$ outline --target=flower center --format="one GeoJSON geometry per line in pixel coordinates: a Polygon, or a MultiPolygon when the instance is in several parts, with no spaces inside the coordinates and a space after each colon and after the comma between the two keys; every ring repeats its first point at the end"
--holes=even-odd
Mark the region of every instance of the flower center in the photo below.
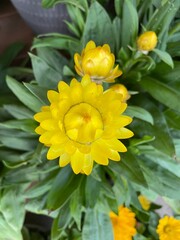
{"type": "Polygon", "coordinates": [[[164,232],[168,234],[170,233],[172,229],[171,228],[169,225],[166,225],[164,228],[164,232]]]}
{"type": "Polygon", "coordinates": [[[72,140],[82,144],[88,144],[88,145],[102,136],[104,125],[103,127],[103,122],[102,117],[99,111],[94,107],[87,103],[80,103],[71,107],[65,115],[64,118],[64,128],[67,136],[72,140]]]}

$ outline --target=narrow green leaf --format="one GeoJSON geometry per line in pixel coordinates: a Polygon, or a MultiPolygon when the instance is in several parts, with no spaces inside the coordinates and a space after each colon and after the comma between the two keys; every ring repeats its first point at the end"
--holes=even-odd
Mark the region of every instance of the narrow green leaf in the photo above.
{"type": "Polygon", "coordinates": [[[59,3],[60,5],[60,3],[71,4],[75,6],[76,7],[77,7],[83,11],[85,11],[87,9],[88,5],[87,1],[85,0],[42,0],[42,6],[48,8],[50,8],[54,6],[59,3]]]}
{"type": "Polygon", "coordinates": [[[85,46],[88,41],[91,40],[95,41],[96,44],[99,45],[106,43],[110,45],[112,51],[114,51],[114,44],[115,44],[114,40],[112,24],[111,20],[108,14],[104,8],[96,1],[93,3],[92,3],[89,9],[86,21],[82,38],[82,45],[85,46]]]}
{"type": "Polygon", "coordinates": [[[8,86],[20,101],[25,105],[35,112],[39,112],[41,108],[42,105],[40,101],[36,98],[20,83],[14,79],[8,76],[7,75],[6,81],[8,86]]]}
{"type": "Polygon", "coordinates": [[[45,105],[49,104],[49,102],[47,98],[47,93],[48,89],[43,87],[37,86],[39,85],[35,85],[28,83],[23,83],[26,88],[38,99],[40,100],[43,105],[45,105]]]}
{"type": "Polygon", "coordinates": [[[180,93],[174,89],[163,83],[159,81],[154,78],[147,76],[144,78],[142,78],[141,82],[138,83],[147,91],[157,100],[168,107],[169,107],[175,110],[176,111],[180,112],[180,106],[179,101],[180,97],[180,93]]]}
{"type": "Polygon", "coordinates": [[[80,42],[76,38],[70,37],[71,36],[56,33],[52,33],[50,34],[45,34],[34,39],[33,45],[31,49],[33,50],[35,48],[49,47],[58,49],[63,50],[67,50],[73,58],[75,52],[80,52],[80,42]]]}
{"type": "Polygon", "coordinates": [[[49,63],[41,58],[30,53],[29,53],[32,63],[34,74],[37,81],[40,86],[50,89],[51,88],[56,88],[59,81],[62,80],[62,75],[60,71],[58,71],[53,67],[49,65],[49,63]]]}
{"type": "Polygon", "coordinates": [[[8,105],[4,105],[4,109],[14,117],[17,119],[24,119],[33,118],[33,114],[34,114],[31,110],[23,106],[17,105],[13,105],[15,104],[11,105],[10,104],[8,105]]]}
{"type": "Polygon", "coordinates": [[[126,153],[121,155],[122,158],[120,162],[112,162],[112,160],[108,166],[115,174],[122,174],[123,176],[131,181],[136,183],[142,186],[147,186],[147,184],[142,171],[138,162],[138,160],[136,156],[134,155],[129,151],[126,153]]]}
{"type": "Polygon", "coordinates": [[[36,134],[35,133],[35,129],[37,126],[36,122],[34,120],[30,119],[21,119],[17,120],[11,120],[1,123],[0,122],[0,127],[8,128],[13,129],[17,129],[28,132],[36,134]]]}
{"type": "Polygon", "coordinates": [[[166,63],[173,68],[174,66],[173,60],[172,59],[170,55],[170,54],[167,53],[167,52],[159,50],[160,49],[154,49],[153,52],[154,52],[158,55],[160,59],[166,63]]]}
{"type": "Polygon", "coordinates": [[[100,211],[94,209],[90,209],[90,208],[86,210],[85,221],[83,227],[82,236],[82,240],[108,240],[113,239],[112,225],[111,224],[109,214],[105,214],[100,212],[100,211]]]}
{"type": "Polygon", "coordinates": [[[61,169],[59,174],[58,175],[55,179],[52,187],[48,195],[47,205],[48,207],[49,208],[54,210],[63,206],[66,202],[71,196],[72,194],[76,189],[79,185],[82,179],[82,175],[81,174],[77,175],[74,174],[69,166],[66,167],[61,169]]]}
{"type": "Polygon", "coordinates": [[[137,36],[138,30],[138,16],[137,11],[133,3],[134,2],[130,0],[126,0],[123,5],[122,20],[122,30],[118,32],[122,32],[123,33],[121,36],[121,45],[124,49],[125,48],[129,45],[133,46],[131,45],[134,43],[137,36]]]}
{"type": "Polygon", "coordinates": [[[9,188],[1,192],[0,203],[0,213],[1,211],[0,218],[0,230],[1,228],[0,234],[0,238],[3,239],[12,239],[22,240],[21,230],[24,220],[25,215],[24,200],[20,194],[19,188],[9,188]]]}
{"type": "Polygon", "coordinates": [[[34,138],[18,138],[14,136],[15,137],[11,136],[12,137],[6,136],[1,136],[0,142],[5,146],[10,148],[19,150],[28,151],[34,150],[36,148],[37,142],[34,138]]]}
{"type": "Polygon", "coordinates": [[[151,123],[153,126],[154,121],[152,115],[145,109],[140,107],[134,106],[128,106],[127,110],[126,108],[125,114],[126,114],[132,117],[132,118],[135,117],[144,121],[151,123]]]}

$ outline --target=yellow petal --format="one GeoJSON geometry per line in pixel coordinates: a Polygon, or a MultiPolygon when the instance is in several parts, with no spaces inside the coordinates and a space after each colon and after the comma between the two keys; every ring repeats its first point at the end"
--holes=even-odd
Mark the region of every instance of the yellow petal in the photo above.
{"type": "Polygon", "coordinates": [[[49,119],[42,121],[40,124],[40,125],[43,129],[51,131],[56,130],[56,125],[57,125],[55,121],[51,119],[49,119]]]}
{"type": "Polygon", "coordinates": [[[54,133],[51,139],[51,143],[56,145],[59,144],[65,143],[67,140],[67,136],[62,132],[56,133],[58,132],[54,133]]]}
{"type": "Polygon", "coordinates": [[[58,91],[61,92],[65,91],[69,91],[70,88],[68,84],[63,81],[60,81],[58,84],[58,91]]]}
{"type": "Polygon", "coordinates": [[[81,85],[84,87],[89,85],[91,83],[91,79],[90,79],[89,75],[86,74],[86,76],[85,74],[81,81],[81,85]]]}
{"type": "Polygon", "coordinates": [[[92,145],[92,149],[91,151],[93,160],[99,164],[104,165],[108,165],[109,161],[108,160],[107,152],[108,151],[104,152],[105,148],[101,147],[103,146],[97,143],[98,142],[94,142],[92,145]]]}
{"type": "Polygon", "coordinates": [[[51,144],[51,139],[54,133],[55,132],[49,131],[44,133],[40,136],[39,140],[40,142],[45,144],[48,145],[46,144],[51,144]]]}
{"type": "Polygon", "coordinates": [[[88,175],[92,172],[93,164],[93,160],[91,154],[86,154],[84,160],[84,162],[83,169],[82,169],[85,174],[88,175]]]}
{"type": "Polygon", "coordinates": [[[109,159],[113,160],[114,161],[120,161],[120,156],[118,152],[112,149],[111,148],[109,155],[109,159]]]}
{"type": "Polygon", "coordinates": [[[73,105],[78,103],[82,102],[83,98],[81,97],[83,96],[82,93],[82,87],[79,83],[78,85],[76,85],[72,87],[71,88],[71,96],[70,94],[72,101],[72,103],[73,105]]]}
{"type": "Polygon", "coordinates": [[[52,145],[49,149],[47,155],[47,159],[50,160],[56,159],[58,157],[64,153],[63,145],[52,145]]]}
{"type": "Polygon", "coordinates": [[[35,130],[36,133],[40,135],[44,133],[46,131],[44,129],[39,126],[38,126],[35,130]]]}
{"type": "Polygon", "coordinates": [[[49,99],[50,103],[55,102],[57,102],[59,98],[59,93],[55,92],[57,91],[49,90],[47,93],[48,101],[49,99]]]}
{"type": "Polygon", "coordinates": [[[84,161],[84,154],[80,153],[79,150],[75,150],[77,151],[71,156],[71,166],[75,174],[76,174],[80,173],[83,167],[84,161]]]}
{"type": "Polygon", "coordinates": [[[117,138],[120,139],[124,139],[132,137],[134,134],[132,131],[126,128],[119,128],[121,129],[117,129],[117,138]]]}
{"type": "Polygon", "coordinates": [[[75,68],[78,74],[80,73],[81,76],[83,71],[82,69],[81,62],[82,61],[81,57],[77,52],[74,56],[75,68]]]}
{"type": "Polygon", "coordinates": [[[108,44],[105,44],[101,47],[104,49],[108,52],[110,53],[111,52],[110,47],[108,44]]]}
{"type": "Polygon", "coordinates": [[[86,53],[86,52],[95,48],[96,48],[96,46],[95,42],[91,40],[92,41],[89,41],[86,45],[85,50],[84,48],[84,53],[86,53]]]}
{"type": "Polygon", "coordinates": [[[68,164],[70,163],[71,157],[66,153],[65,153],[61,155],[59,159],[59,165],[60,167],[64,167],[68,164]]]}
{"type": "Polygon", "coordinates": [[[42,122],[44,120],[51,118],[51,116],[52,116],[50,112],[49,111],[47,112],[40,112],[34,115],[34,119],[38,122],[42,122]]]}
{"type": "Polygon", "coordinates": [[[124,146],[125,145],[121,143],[123,142],[121,142],[115,138],[114,139],[106,140],[106,142],[110,148],[116,151],[121,152],[126,152],[127,150],[128,149],[124,146]]]}

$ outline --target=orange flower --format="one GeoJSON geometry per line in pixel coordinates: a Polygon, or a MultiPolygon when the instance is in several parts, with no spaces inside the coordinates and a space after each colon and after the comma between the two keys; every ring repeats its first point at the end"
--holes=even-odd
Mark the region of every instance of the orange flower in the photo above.
{"type": "Polygon", "coordinates": [[[118,214],[117,216],[114,212],[110,212],[110,218],[112,223],[114,236],[114,240],[132,240],[132,237],[136,234],[136,230],[135,227],[136,223],[135,214],[129,209],[123,206],[119,206],[118,210],[118,214]]]}
{"type": "Polygon", "coordinates": [[[159,239],[162,240],[180,240],[180,220],[176,219],[173,217],[165,216],[164,218],[160,219],[157,229],[158,230],[156,230],[159,235],[159,239]]]}

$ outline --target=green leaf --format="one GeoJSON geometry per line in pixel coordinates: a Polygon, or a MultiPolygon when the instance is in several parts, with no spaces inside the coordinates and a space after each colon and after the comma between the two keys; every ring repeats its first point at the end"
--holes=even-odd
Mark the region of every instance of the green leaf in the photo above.
{"type": "Polygon", "coordinates": [[[169,86],[174,88],[175,89],[179,89],[180,87],[180,83],[179,79],[180,73],[180,62],[178,61],[174,61],[174,67],[173,69],[163,62],[161,62],[158,64],[157,64],[155,69],[152,73],[153,78],[155,78],[159,80],[160,82],[167,83],[169,86]]]}
{"type": "Polygon", "coordinates": [[[1,228],[0,235],[0,239],[5,239],[12,240],[16,239],[18,240],[22,240],[21,229],[23,225],[25,215],[24,200],[21,196],[18,188],[7,188],[6,190],[2,191],[1,190],[0,205],[0,230],[1,228]]]}
{"type": "Polygon", "coordinates": [[[83,176],[81,174],[77,175],[74,174],[69,166],[65,167],[66,168],[61,169],[58,175],[55,179],[53,183],[53,185],[48,195],[47,203],[47,207],[54,210],[63,206],[66,202],[71,196],[74,191],[76,190],[79,185],[81,181],[83,176]]]}
{"type": "Polygon", "coordinates": [[[133,46],[131,45],[134,43],[137,36],[138,30],[138,15],[135,7],[133,3],[134,2],[130,0],[126,0],[123,5],[122,20],[122,27],[121,31],[118,31],[123,33],[121,36],[121,45],[124,49],[125,48],[129,45],[133,46]]]}
{"type": "Polygon", "coordinates": [[[16,136],[12,137],[14,136],[1,136],[0,142],[5,146],[10,148],[19,150],[28,151],[34,150],[37,144],[37,140],[34,140],[36,139],[30,137],[28,138],[17,138],[16,136]]]}
{"type": "Polygon", "coordinates": [[[45,105],[49,104],[49,102],[47,98],[47,93],[48,89],[34,84],[35,85],[28,83],[23,83],[26,88],[38,99],[42,102],[43,105],[45,105]]]}
{"type": "Polygon", "coordinates": [[[87,9],[88,5],[87,1],[85,0],[42,0],[42,6],[48,8],[50,8],[54,6],[59,3],[71,4],[80,9],[83,11],[85,11],[87,9]]]}
{"type": "Polygon", "coordinates": [[[88,41],[91,40],[95,41],[96,44],[99,45],[106,43],[110,45],[112,51],[114,51],[114,46],[115,42],[114,41],[112,24],[111,20],[108,14],[104,8],[99,3],[95,1],[90,7],[88,13],[86,21],[82,38],[82,45],[85,46],[88,41]]]}
{"type": "Polygon", "coordinates": [[[138,161],[143,171],[143,173],[148,184],[149,188],[162,196],[164,196],[175,199],[180,199],[179,193],[177,190],[180,183],[180,178],[175,175],[168,170],[156,163],[154,158],[154,162],[150,161],[148,156],[142,155],[139,159],[138,161]]]}
{"type": "Polygon", "coordinates": [[[5,105],[3,106],[6,111],[8,111],[8,113],[9,113],[14,117],[17,119],[24,119],[33,118],[33,112],[31,111],[27,108],[23,106],[18,105],[14,105],[14,104],[12,105],[5,105]]]}
{"type": "Polygon", "coordinates": [[[49,47],[58,49],[63,50],[67,50],[70,54],[73,57],[75,53],[80,51],[80,45],[79,40],[75,39],[77,38],[70,37],[70,36],[57,33],[53,33],[49,34],[45,34],[41,36],[38,37],[40,38],[35,38],[33,43],[32,50],[35,48],[49,47]]]}
{"type": "Polygon", "coordinates": [[[169,107],[175,110],[176,111],[180,112],[180,106],[179,101],[180,97],[180,93],[174,89],[163,83],[159,81],[154,78],[147,76],[143,78],[142,78],[141,82],[138,83],[147,91],[157,100],[168,107],[169,107]]]}
{"type": "Polygon", "coordinates": [[[92,208],[94,207],[99,196],[101,186],[101,182],[98,181],[93,178],[94,177],[88,176],[86,179],[86,187],[85,192],[86,200],[86,204],[87,206],[92,208]]]}
{"type": "Polygon", "coordinates": [[[1,123],[0,122],[0,127],[13,129],[17,129],[28,132],[36,134],[35,133],[35,129],[37,126],[36,122],[34,120],[30,119],[20,119],[18,120],[11,120],[1,123]]]}
{"type": "Polygon", "coordinates": [[[81,230],[82,213],[83,205],[83,197],[80,190],[81,186],[74,192],[74,193],[72,197],[71,196],[70,205],[70,213],[77,225],[78,230],[81,230]]]}
{"type": "Polygon", "coordinates": [[[174,128],[180,130],[180,113],[177,112],[170,109],[168,109],[164,112],[166,120],[170,128],[174,128]]]}
{"type": "Polygon", "coordinates": [[[110,218],[108,213],[106,214],[102,213],[96,209],[92,209],[88,208],[86,211],[85,220],[83,227],[82,234],[82,240],[108,240],[113,239],[112,224],[111,226],[110,218]]]}
{"type": "Polygon", "coordinates": [[[132,117],[132,118],[135,117],[144,121],[151,123],[153,126],[154,122],[152,115],[145,109],[140,107],[134,106],[128,106],[128,107],[125,112],[125,114],[126,114],[132,117]]]}
{"type": "Polygon", "coordinates": [[[7,80],[6,78],[7,84],[8,86],[20,101],[25,105],[35,112],[39,112],[41,108],[42,104],[39,100],[32,95],[23,85],[14,79],[8,76],[7,75],[7,80]]]}
{"type": "Polygon", "coordinates": [[[122,158],[120,162],[112,162],[112,160],[108,166],[114,173],[116,176],[116,174],[120,174],[124,176],[127,179],[142,186],[147,186],[147,184],[142,171],[138,162],[138,160],[136,156],[134,155],[129,151],[124,154],[120,154],[122,158]]]}
{"type": "Polygon", "coordinates": [[[59,81],[62,80],[62,73],[59,71],[58,71],[53,67],[49,65],[49,63],[41,58],[30,53],[29,53],[32,63],[34,74],[37,81],[40,86],[50,89],[51,88],[56,88],[59,81]]]}
{"type": "Polygon", "coordinates": [[[148,159],[158,164],[165,169],[169,171],[175,175],[180,178],[180,170],[179,165],[177,161],[171,157],[167,155],[162,152],[158,151],[158,150],[151,146],[139,146],[138,149],[139,149],[141,154],[145,155],[148,159]]]}
{"type": "Polygon", "coordinates": [[[171,55],[164,51],[162,51],[158,49],[154,49],[153,52],[154,52],[158,55],[160,59],[166,63],[173,68],[174,66],[173,59],[172,61],[171,55]]]}

